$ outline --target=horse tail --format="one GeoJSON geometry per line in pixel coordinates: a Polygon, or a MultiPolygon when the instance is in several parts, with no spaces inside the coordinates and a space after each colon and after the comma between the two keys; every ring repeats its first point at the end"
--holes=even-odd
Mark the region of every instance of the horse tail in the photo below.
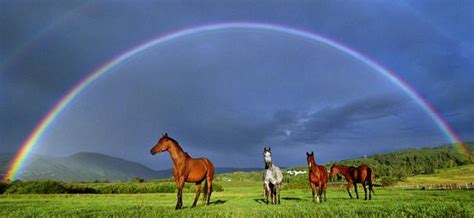
{"type": "Polygon", "coordinates": [[[214,175],[214,167],[212,163],[212,162],[207,159],[204,159],[205,164],[207,169],[205,182],[204,187],[204,201],[208,200],[207,201],[207,204],[209,204],[210,198],[210,196],[213,190],[212,185],[212,183],[214,175]]]}
{"type": "Polygon", "coordinates": [[[368,182],[369,188],[369,192],[372,192],[375,196],[375,193],[373,189],[375,177],[375,172],[371,167],[367,167],[367,177],[366,181],[368,182]]]}
{"type": "Polygon", "coordinates": [[[204,182],[203,196],[203,200],[206,201],[207,197],[207,188],[208,190],[207,180],[205,181],[204,182]]]}

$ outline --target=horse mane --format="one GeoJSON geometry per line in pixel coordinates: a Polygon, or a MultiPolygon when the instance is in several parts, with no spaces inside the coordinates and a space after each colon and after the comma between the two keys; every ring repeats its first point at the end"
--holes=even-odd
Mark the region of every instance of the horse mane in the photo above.
{"type": "Polygon", "coordinates": [[[346,169],[349,169],[351,166],[342,165],[334,164],[334,167],[346,169]]]}
{"type": "Polygon", "coordinates": [[[185,156],[191,158],[191,157],[188,153],[184,151],[179,143],[174,139],[168,136],[162,136],[165,137],[169,140],[174,143],[179,150],[184,153],[185,156]]]}
{"type": "Polygon", "coordinates": [[[180,147],[179,143],[174,139],[168,136],[165,136],[166,138],[174,143],[180,147]]]}

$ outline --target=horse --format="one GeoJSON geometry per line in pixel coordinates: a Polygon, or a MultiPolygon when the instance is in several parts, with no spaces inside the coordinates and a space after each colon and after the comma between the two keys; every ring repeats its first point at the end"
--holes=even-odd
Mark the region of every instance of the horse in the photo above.
{"type": "Polygon", "coordinates": [[[321,165],[317,165],[314,158],[314,154],[315,153],[311,152],[312,153],[306,152],[307,158],[307,162],[310,169],[309,170],[309,179],[310,185],[312,190],[313,202],[315,202],[315,198],[316,186],[318,187],[316,199],[318,203],[322,202],[322,196],[324,193],[324,201],[327,201],[326,192],[326,191],[328,187],[328,173],[327,168],[321,165]]]}
{"type": "Polygon", "coordinates": [[[269,202],[269,194],[273,205],[274,204],[280,204],[280,187],[283,179],[283,175],[282,172],[279,167],[278,167],[272,163],[271,156],[271,151],[270,147],[265,147],[263,153],[265,165],[264,178],[264,186],[266,201],[267,205],[269,202]]]}
{"type": "Polygon", "coordinates": [[[365,195],[365,200],[367,200],[367,193],[366,184],[369,188],[369,200],[371,200],[371,193],[375,194],[373,188],[374,183],[375,173],[368,165],[363,164],[358,167],[339,165],[334,164],[331,166],[330,173],[334,180],[337,174],[342,174],[348,183],[346,189],[351,199],[354,197],[350,194],[350,189],[354,184],[354,189],[358,200],[359,198],[357,188],[357,183],[361,183],[364,189],[365,195]]]}
{"type": "Polygon", "coordinates": [[[196,184],[196,195],[192,207],[196,206],[201,190],[201,184],[205,179],[204,190],[204,196],[203,200],[206,201],[209,206],[212,189],[212,183],[214,175],[214,165],[208,158],[192,158],[188,153],[184,152],[177,141],[170,137],[165,133],[152,148],[150,152],[153,155],[167,151],[169,154],[173,162],[173,174],[178,191],[176,209],[182,209],[182,194],[185,182],[196,184]]]}

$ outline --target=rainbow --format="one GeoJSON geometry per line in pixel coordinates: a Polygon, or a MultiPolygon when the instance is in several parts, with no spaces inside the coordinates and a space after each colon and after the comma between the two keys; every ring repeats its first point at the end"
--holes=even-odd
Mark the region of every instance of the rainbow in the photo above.
{"type": "Polygon", "coordinates": [[[48,129],[58,116],[78,95],[92,83],[109,72],[113,68],[129,58],[154,46],[179,38],[199,33],[224,30],[233,29],[247,29],[271,31],[299,37],[323,43],[348,55],[366,64],[381,74],[387,79],[399,87],[421,107],[430,117],[439,129],[461,154],[465,158],[470,157],[470,152],[455,133],[437,111],[415,90],[411,86],[401,79],[394,73],[390,71],[378,63],[372,60],[360,53],[338,42],[313,33],[282,26],[270,24],[237,22],[229,23],[213,24],[185,29],[159,36],[136,46],[115,57],[96,70],[89,74],[67,92],[51,110],[44,117],[30,134],[21,146],[21,148],[11,163],[3,180],[6,181],[15,179],[16,175],[21,168],[35,144],[40,140],[44,132],[48,129]]]}

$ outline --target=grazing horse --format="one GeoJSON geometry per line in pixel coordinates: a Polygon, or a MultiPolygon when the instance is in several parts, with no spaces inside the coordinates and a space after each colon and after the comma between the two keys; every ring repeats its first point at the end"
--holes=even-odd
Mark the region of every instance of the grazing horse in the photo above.
{"type": "Polygon", "coordinates": [[[266,200],[267,205],[269,201],[269,194],[273,205],[274,204],[280,204],[280,186],[283,179],[283,176],[281,171],[280,168],[273,164],[272,165],[271,155],[271,151],[270,147],[265,147],[263,153],[265,165],[264,178],[264,187],[266,199],[266,200]]]}
{"type": "Polygon", "coordinates": [[[374,183],[375,173],[368,165],[363,164],[358,167],[339,165],[333,164],[330,170],[331,176],[334,180],[337,174],[342,174],[348,183],[346,189],[350,197],[353,198],[350,192],[350,188],[354,185],[355,192],[358,200],[359,198],[357,188],[357,183],[361,183],[364,189],[365,195],[365,200],[367,200],[367,193],[366,184],[369,188],[369,201],[371,198],[371,193],[375,194],[373,188],[374,183]]]}
{"type": "Polygon", "coordinates": [[[312,151],[311,153],[307,152],[307,162],[309,166],[310,170],[309,171],[309,177],[310,185],[312,190],[313,202],[315,202],[315,198],[316,186],[318,187],[316,199],[318,203],[323,200],[322,196],[324,193],[324,201],[327,201],[326,195],[326,191],[328,186],[328,173],[327,168],[321,165],[317,165],[314,158],[314,154],[312,151]]]}
{"type": "Polygon", "coordinates": [[[182,208],[182,193],[185,182],[194,183],[196,184],[196,195],[192,207],[196,206],[201,190],[201,183],[206,180],[204,187],[204,201],[207,201],[207,205],[209,205],[212,191],[212,182],[214,175],[214,167],[211,161],[206,158],[193,158],[185,152],[183,150],[180,146],[177,141],[170,137],[165,133],[151,150],[152,155],[163,152],[168,151],[169,154],[173,162],[173,174],[178,191],[176,209],[182,208]]]}

